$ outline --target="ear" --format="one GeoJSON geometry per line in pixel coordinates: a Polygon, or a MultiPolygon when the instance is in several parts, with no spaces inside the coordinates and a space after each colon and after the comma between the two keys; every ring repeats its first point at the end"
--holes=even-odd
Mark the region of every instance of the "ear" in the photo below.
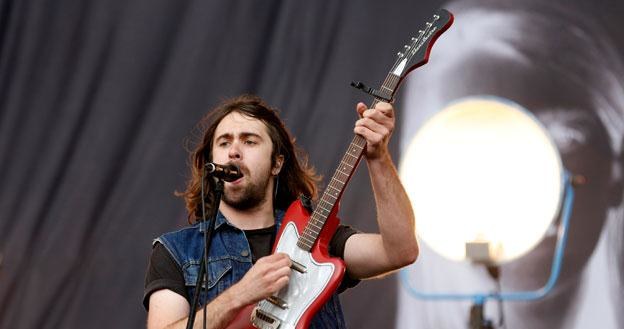
{"type": "Polygon", "coordinates": [[[275,163],[271,171],[271,174],[275,176],[277,176],[280,172],[282,168],[282,166],[284,162],[284,156],[280,154],[280,155],[277,156],[275,160],[275,163]]]}

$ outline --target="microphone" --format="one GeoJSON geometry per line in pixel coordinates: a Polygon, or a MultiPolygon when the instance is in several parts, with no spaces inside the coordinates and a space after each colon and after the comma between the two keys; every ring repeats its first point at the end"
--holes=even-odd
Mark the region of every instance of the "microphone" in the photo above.
{"type": "Polygon", "coordinates": [[[227,182],[232,182],[244,176],[237,165],[232,164],[222,165],[209,162],[205,164],[206,169],[208,174],[212,176],[223,180],[227,182]]]}

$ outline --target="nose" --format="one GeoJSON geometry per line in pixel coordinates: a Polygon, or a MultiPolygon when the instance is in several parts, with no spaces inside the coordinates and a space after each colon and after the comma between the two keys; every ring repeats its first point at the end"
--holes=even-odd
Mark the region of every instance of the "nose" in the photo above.
{"type": "Polygon", "coordinates": [[[232,160],[232,159],[236,160],[240,160],[242,157],[242,155],[240,151],[239,144],[238,142],[233,142],[230,147],[228,151],[228,158],[232,160]]]}

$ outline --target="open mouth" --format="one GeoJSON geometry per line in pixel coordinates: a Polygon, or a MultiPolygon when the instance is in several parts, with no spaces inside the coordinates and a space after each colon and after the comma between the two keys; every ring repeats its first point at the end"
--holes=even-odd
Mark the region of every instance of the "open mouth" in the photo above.
{"type": "Polygon", "coordinates": [[[244,176],[241,177],[233,181],[227,183],[231,184],[236,185],[241,183],[244,177],[244,176]]]}

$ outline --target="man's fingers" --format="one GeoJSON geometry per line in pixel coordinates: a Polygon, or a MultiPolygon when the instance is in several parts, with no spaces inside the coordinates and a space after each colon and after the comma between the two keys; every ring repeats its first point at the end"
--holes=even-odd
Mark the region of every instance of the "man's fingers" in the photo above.
{"type": "Polygon", "coordinates": [[[360,117],[362,117],[364,112],[367,110],[367,106],[364,103],[360,102],[356,105],[356,110],[360,117]]]}
{"type": "Polygon", "coordinates": [[[289,267],[291,262],[288,255],[284,253],[277,253],[262,257],[255,263],[258,264],[268,264],[281,263],[285,263],[289,265],[289,267]]]}
{"type": "Polygon", "coordinates": [[[357,103],[356,109],[358,113],[362,118],[373,113],[378,113],[382,115],[390,118],[394,117],[394,109],[392,105],[388,103],[384,102],[380,102],[376,104],[374,108],[370,109],[363,103],[357,103]]]}
{"type": "Polygon", "coordinates": [[[380,146],[384,141],[391,133],[391,127],[388,127],[368,118],[364,118],[357,121],[353,131],[357,134],[365,138],[370,147],[376,148],[380,146]]]}
{"type": "Polygon", "coordinates": [[[289,282],[289,277],[287,276],[279,278],[276,282],[275,280],[274,288],[274,292],[276,292],[280,290],[286,286],[289,282]]]}
{"type": "Polygon", "coordinates": [[[389,103],[384,102],[380,102],[376,104],[375,109],[386,116],[390,117],[394,117],[394,110],[393,106],[389,103]]]}
{"type": "Polygon", "coordinates": [[[290,267],[283,266],[278,268],[277,268],[267,274],[266,278],[271,281],[277,280],[283,277],[287,277],[290,275],[291,271],[290,267]]]}
{"type": "Polygon", "coordinates": [[[288,255],[283,253],[277,253],[262,258],[257,261],[256,265],[260,267],[260,271],[262,276],[270,280],[274,280],[282,276],[288,276],[290,273],[290,267],[292,263],[288,255]]]}

